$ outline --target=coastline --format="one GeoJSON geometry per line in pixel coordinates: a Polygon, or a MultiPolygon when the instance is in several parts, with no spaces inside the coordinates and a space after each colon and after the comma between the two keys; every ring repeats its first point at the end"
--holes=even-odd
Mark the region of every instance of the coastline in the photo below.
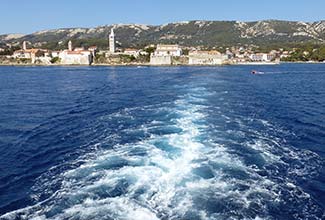
{"type": "Polygon", "coordinates": [[[100,63],[88,65],[78,64],[73,64],[69,65],[65,64],[19,64],[15,63],[7,64],[0,63],[0,66],[10,66],[25,67],[23,66],[30,67],[82,67],[97,67],[101,66],[114,67],[128,67],[126,66],[134,67],[138,67],[136,66],[143,67],[177,67],[182,66],[203,67],[210,67],[231,66],[263,66],[287,64],[325,64],[325,62],[314,62],[298,61],[296,62],[282,62],[278,63],[258,62],[236,63],[228,64],[230,63],[219,65],[191,65],[187,64],[173,65],[152,65],[149,63],[139,63],[117,64],[110,64],[100,63]]]}

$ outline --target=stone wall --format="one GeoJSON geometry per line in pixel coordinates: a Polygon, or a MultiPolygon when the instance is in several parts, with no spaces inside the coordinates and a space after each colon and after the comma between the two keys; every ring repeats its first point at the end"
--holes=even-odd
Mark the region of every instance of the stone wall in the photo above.
{"type": "Polygon", "coordinates": [[[170,56],[158,56],[152,55],[150,58],[150,64],[153,65],[172,65],[172,57],[170,56]]]}
{"type": "Polygon", "coordinates": [[[61,62],[59,63],[66,65],[90,65],[92,61],[92,59],[91,55],[60,55],[61,62]]]}
{"type": "Polygon", "coordinates": [[[223,56],[205,55],[190,55],[189,58],[189,65],[220,65],[224,64],[226,60],[223,56]]]}

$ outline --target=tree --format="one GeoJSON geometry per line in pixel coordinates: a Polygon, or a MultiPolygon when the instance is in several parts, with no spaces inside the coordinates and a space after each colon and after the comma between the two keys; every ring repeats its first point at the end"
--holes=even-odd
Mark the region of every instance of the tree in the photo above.
{"type": "Polygon", "coordinates": [[[60,58],[58,57],[54,57],[49,61],[53,64],[58,63],[60,62],[60,58]]]}

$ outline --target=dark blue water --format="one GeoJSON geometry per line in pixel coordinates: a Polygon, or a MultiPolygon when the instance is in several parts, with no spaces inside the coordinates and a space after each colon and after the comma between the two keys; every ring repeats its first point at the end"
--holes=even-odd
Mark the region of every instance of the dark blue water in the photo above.
{"type": "Polygon", "coordinates": [[[325,65],[286,64],[277,66],[181,67],[167,68],[142,67],[0,67],[0,219],[157,219],[324,219],[325,201],[325,65]],[[250,75],[251,68],[265,71],[264,75],[250,75]]]}

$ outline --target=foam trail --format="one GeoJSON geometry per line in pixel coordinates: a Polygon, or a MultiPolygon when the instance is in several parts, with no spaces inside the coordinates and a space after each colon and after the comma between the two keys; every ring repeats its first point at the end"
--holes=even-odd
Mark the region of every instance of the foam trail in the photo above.
{"type": "MultiPolygon", "coordinates": [[[[280,147],[280,141],[270,133],[276,130],[269,121],[262,120],[257,123],[268,131],[267,135],[249,126],[254,120],[238,117],[222,109],[226,102],[220,103],[214,110],[209,109],[208,98],[218,95],[201,87],[191,89],[183,96],[174,102],[157,106],[148,106],[141,109],[130,109],[101,118],[104,120],[135,120],[137,114],[146,114],[154,116],[154,120],[140,126],[124,130],[125,134],[142,131],[150,134],[149,137],[135,143],[119,144],[110,149],[100,150],[95,155],[91,155],[82,165],[58,175],[55,179],[61,181],[59,189],[50,197],[31,207],[9,213],[1,217],[5,219],[81,219],[215,219],[275,219],[270,216],[270,210],[281,211],[281,205],[290,200],[306,209],[312,207],[317,211],[308,194],[304,192],[295,184],[293,176],[314,172],[306,167],[298,169],[289,165],[283,158],[300,160],[304,157],[306,162],[317,161],[314,154],[300,153],[290,148],[280,147]],[[209,113],[218,112],[217,120],[212,124],[208,123],[209,113]],[[282,179],[277,175],[273,175],[281,169],[286,171],[288,176],[282,179]],[[236,124],[233,129],[226,124],[236,124]],[[245,139],[246,135],[251,135],[249,139],[245,139]]],[[[47,189],[53,183],[51,179],[45,179],[43,188],[47,189]]]]}
{"type": "MultiPolygon", "coordinates": [[[[186,201],[178,204],[174,203],[175,197],[185,186],[185,182],[189,180],[193,166],[192,161],[199,158],[200,152],[204,146],[196,140],[200,134],[201,127],[194,122],[205,117],[200,111],[200,107],[191,103],[186,99],[175,101],[175,112],[181,117],[172,119],[173,123],[182,132],[166,135],[154,135],[149,139],[135,144],[115,146],[113,150],[103,151],[102,155],[76,169],[68,171],[62,175],[63,179],[61,190],[46,204],[46,209],[35,212],[34,207],[27,217],[55,219],[70,218],[77,216],[81,219],[90,219],[95,216],[108,215],[112,218],[141,219],[156,219],[166,216],[172,216],[170,206],[177,210],[184,212],[191,201],[186,201]],[[47,215],[54,210],[58,211],[52,216],[47,215]],[[104,212],[108,207],[111,213],[104,212]]],[[[12,212],[4,216],[10,218],[12,212]]],[[[192,97],[193,100],[202,101],[197,98],[192,97]]]]}

